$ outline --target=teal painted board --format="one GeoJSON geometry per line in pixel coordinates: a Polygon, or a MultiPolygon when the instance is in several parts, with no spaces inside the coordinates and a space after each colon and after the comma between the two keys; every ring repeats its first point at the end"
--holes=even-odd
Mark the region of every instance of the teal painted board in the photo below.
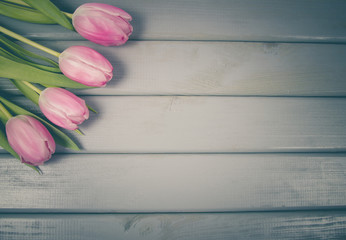
{"type": "MultiPolygon", "coordinates": [[[[114,67],[114,79],[104,88],[79,91],[74,92],[84,95],[195,95],[250,96],[346,96],[346,69],[344,65],[346,61],[346,45],[338,44],[298,44],[256,43],[173,41],[133,41],[120,48],[106,48],[84,41],[47,41],[39,43],[58,51],[62,51],[72,45],[85,45],[94,48],[108,58],[114,67]]],[[[18,94],[12,84],[2,79],[0,83],[1,89],[14,94],[18,94]]]]}
{"type": "Polygon", "coordinates": [[[299,210],[306,209],[312,210],[321,209],[345,208],[346,204],[346,154],[340,154],[62,154],[56,155],[41,168],[44,174],[40,176],[34,171],[8,156],[2,154],[0,160],[0,213],[98,213],[131,212],[194,212],[257,211],[299,210]]]}
{"type": "Polygon", "coordinates": [[[93,240],[97,239],[108,240],[114,239],[133,240],[176,240],[204,240],[215,239],[222,240],[231,239],[246,240],[250,239],[265,240],[282,240],[295,239],[314,240],[318,239],[341,240],[346,238],[346,215],[344,211],[313,211],[311,212],[277,212],[255,213],[201,214],[103,214],[97,215],[81,214],[6,214],[0,215],[0,238],[8,240],[55,240],[59,239],[74,240],[93,240]]]}
{"type": "MultiPolygon", "coordinates": [[[[133,16],[134,33],[131,38],[137,40],[205,40],[228,41],[269,41],[292,42],[346,42],[346,14],[346,2],[342,0],[314,0],[267,0],[263,1],[249,0],[179,0],[171,1],[149,0],[126,0],[119,1],[104,0],[95,2],[109,3],[124,9],[133,16]]],[[[78,35],[59,27],[41,27],[31,24],[22,24],[18,21],[11,21],[1,16],[0,22],[18,32],[23,33],[30,38],[41,39],[45,38],[62,40],[71,39],[81,39],[78,35]]],[[[54,1],[64,10],[71,12],[86,0],[76,0],[70,1],[54,1]]]]}

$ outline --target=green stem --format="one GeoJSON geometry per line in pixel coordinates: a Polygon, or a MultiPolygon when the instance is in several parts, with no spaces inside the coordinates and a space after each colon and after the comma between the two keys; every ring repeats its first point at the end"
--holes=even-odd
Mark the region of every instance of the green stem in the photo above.
{"type": "Polygon", "coordinates": [[[81,130],[77,128],[78,129],[73,130],[80,135],[84,135],[84,134],[81,130]]]}
{"type": "Polygon", "coordinates": [[[72,19],[73,14],[65,12],[63,12],[65,15],[71,19],[72,19]]]}
{"type": "Polygon", "coordinates": [[[33,90],[40,95],[42,91],[32,84],[26,81],[22,81],[23,85],[24,84],[33,90]]]}
{"type": "Polygon", "coordinates": [[[0,103],[0,110],[6,117],[8,119],[12,118],[12,116],[9,112],[3,105],[4,104],[0,103]]]}
{"type": "Polygon", "coordinates": [[[58,58],[59,58],[60,54],[60,53],[46,47],[30,40],[22,36],[7,29],[1,26],[0,27],[0,32],[2,32],[7,35],[25,43],[34,47],[50,54],[58,58]]]}

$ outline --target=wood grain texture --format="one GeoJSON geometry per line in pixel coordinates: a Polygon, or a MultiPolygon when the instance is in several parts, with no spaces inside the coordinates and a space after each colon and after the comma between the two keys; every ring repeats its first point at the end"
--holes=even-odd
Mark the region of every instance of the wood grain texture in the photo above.
{"type": "MultiPolygon", "coordinates": [[[[92,96],[84,99],[100,113],[91,115],[90,119],[81,125],[82,130],[87,136],[72,135],[84,150],[83,153],[205,153],[240,152],[307,152],[346,151],[346,98],[287,98],[241,97],[159,96],[92,96]]],[[[14,100],[23,107],[28,101],[19,102],[14,100]]],[[[29,109],[37,110],[33,105],[29,105],[29,109]]],[[[66,152],[63,148],[56,152],[66,152]]]]}
{"type": "Polygon", "coordinates": [[[346,160],[346,154],[138,154],[71,154],[56,155],[42,167],[44,174],[40,176],[32,170],[3,154],[0,160],[0,212],[30,212],[62,212],[66,213],[77,212],[105,213],[114,212],[189,212],[290,210],[309,209],[341,208],[346,206],[345,176],[346,160]]]}
{"type": "MultiPolygon", "coordinates": [[[[82,136],[75,134],[75,138],[84,149],[83,153],[201,153],[246,152],[338,152],[346,150],[346,98],[318,98],[242,97],[163,96],[90,96],[85,98],[87,102],[97,110],[99,114],[93,114],[90,119],[81,125],[81,129],[86,135],[82,136]]],[[[66,151],[58,148],[58,153],[66,151]]]]}
{"type": "MultiPolygon", "coordinates": [[[[62,239],[193,239],[346,239],[346,173],[346,71],[344,65],[346,61],[346,2],[342,0],[263,0],[192,0],[188,1],[130,0],[125,1],[97,0],[123,8],[133,16],[134,33],[128,43],[121,47],[104,48],[85,41],[77,34],[56,26],[44,26],[25,23],[0,17],[1,24],[36,40],[46,40],[43,44],[60,52],[70,45],[84,45],[92,47],[106,56],[114,64],[116,78],[106,88],[75,92],[85,97],[88,103],[98,110],[99,114],[93,116],[81,127],[86,136],[73,136],[85,150],[76,154],[59,148],[53,158],[42,167],[44,175],[40,176],[0,150],[0,239],[33,239],[37,240],[62,239]]],[[[12,95],[16,102],[33,109],[7,81],[0,80],[1,94],[12,95]]],[[[54,2],[69,13],[86,1],[80,0],[54,2]]]]}
{"type": "MultiPolygon", "coordinates": [[[[345,25],[346,17],[346,3],[342,0],[312,0],[267,0],[263,1],[249,0],[192,0],[188,1],[180,0],[171,1],[149,0],[145,1],[139,0],[115,1],[111,0],[93,1],[96,2],[109,3],[124,9],[133,16],[134,33],[131,39],[148,40],[206,40],[229,41],[274,41],[297,42],[346,42],[346,29],[345,25]]],[[[81,39],[77,34],[57,26],[42,26],[31,24],[22,24],[18,21],[13,21],[1,16],[0,21],[10,28],[31,38],[39,39],[46,38],[51,38],[63,40],[72,39],[81,39]]],[[[71,12],[81,4],[86,2],[82,0],[70,1],[53,1],[64,10],[71,12]]]]}
{"type": "MultiPolygon", "coordinates": [[[[346,69],[342,63],[346,62],[346,45],[334,44],[293,44],[259,43],[209,42],[168,42],[162,41],[132,42],[120,48],[112,48],[96,47],[92,44],[85,41],[48,41],[39,43],[61,52],[71,45],[85,45],[94,48],[108,58],[114,67],[114,78],[105,88],[76,92],[85,95],[201,95],[292,96],[346,96],[346,69]]],[[[0,89],[18,94],[12,84],[5,80],[0,80],[0,89]]]]}
{"type": "Polygon", "coordinates": [[[162,240],[173,240],[177,239],[184,240],[234,239],[245,240],[251,239],[266,240],[296,239],[313,240],[318,239],[341,240],[346,238],[346,216],[345,212],[328,211],[330,212],[289,212],[267,213],[196,214],[114,214],[88,215],[68,214],[58,215],[54,214],[44,215],[19,215],[7,214],[0,216],[0,238],[8,240],[50,240],[61,239],[61,235],[67,240],[91,240],[98,239],[109,240],[114,239],[135,240],[139,239],[162,240]]]}

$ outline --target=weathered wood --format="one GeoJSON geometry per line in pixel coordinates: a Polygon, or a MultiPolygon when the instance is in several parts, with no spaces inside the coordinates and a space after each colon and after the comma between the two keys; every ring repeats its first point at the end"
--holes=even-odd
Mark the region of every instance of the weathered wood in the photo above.
{"type": "MultiPolygon", "coordinates": [[[[81,125],[81,129],[86,136],[72,134],[84,149],[83,153],[205,153],[240,152],[305,152],[346,151],[346,98],[286,98],[244,97],[158,96],[93,96],[89,96],[84,99],[100,113],[91,115],[90,119],[81,125]]],[[[66,151],[58,148],[58,152],[66,151]]]]}
{"type": "MultiPolygon", "coordinates": [[[[238,97],[164,96],[92,96],[84,99],[100,113],[91,115],[90,119],[81,125],[81,129],[86,136],[74,135],[84,149],[83,153],[201,153],[246,152],[323,152],[346,151],[346,98],[324,98],[238,97]]],[[[58,152],[64,151],[59,148],[58,152]]]]}
{"type": "Polygon", "coordinates": [[[0,164],[0,212],[95,212],[188,212],[280,210],[320,209],[346,206],[345,167],[346,169],[346,154],[138,154],[68,154],[58,155],[41,167],[44,173],[41,177],[35,172],[2,153],[0,164]]]}
{"type": "MultiPolygon", "coordinates": [[[[224,95],[299,96],[346,96],[346,69],[343,64],[346,60],[346,45],[328,44],[292,44],[258,43],[212,42],[154,42],[150,41],[132,42],[120,48],[112,48],[96,47],[92,44],[85,41],[72,42],[64,41],[49,41],[40,43],[58,51],[62,51],[71,45],[84,45],[92,47],[106,56],[114,66],[114,78],[105,88],[80,91],[79,93],[85,95],[224,95]]],[[[13,85],[3,79],[0,83],[0,88],[6,91],[15,92],[13,85]]]]}
{"type": "Polygon", "coordinates": [[[159,240],[171,240],[176,239],[185,240],[233,239],[246,240],[250,239],[267,240],[296,239],[313,240],[317,239],[340,240],[346,238],[346,212],[325,211],[327,212],[286,212],[211,214],[113,214],[99,215],[57,214],[42,215],[38,214],[32,215],[5,214],[0,217],[0,238],[8,240],[50,240],[59,239],[63,236],[65,240],[92,240],[99,239],[108,240],[115,239],[134,240],[138,239],[159,240]]]}
{"type": "MultiPolygon", "coordinates": [[[[84,149],[81,153],[71,154],[59,147],[53,158],[42,167],[44,175],[40,176],[0,150],[0,239],[87,239],[193,239],[346,239],[346,189],[345,185],[346,153],[346,71],[344,65],[346,58],[346,2],[342,0],[263,0],[206,0],[146,1],[134,0],[120,1],[102,0],[127,10],[133,17],[134,33],[126,46],[105,48],[82,40],[77,34],[57,26],[46,26],[24,23],[0,16],[0,24],[36,40],[47,40],[44,44],[60,51],[73,44],[91,46],[106,56],[114,64],[116,78],[106,88],[75,92],[86,96],[88,103],[97,109],[100,114],[94,115],[81,127],[86,136],[73,136],[84,149]],[[166,214],[161,212],[229,212],[234,213],[166,214]],[[153,211],[160,214],[138,214],[153,211]],[[114,214],[118,212],[133,214],[114,214]],[[338,98],[321,98],[325,96],[338,98]]],[[[54,1],[66,11],[72,11],[85,0],[54,1]]],[[[6,93],[19,94],[8,83],[1,80],[0,87],[6,93]]],[[[14,97],[17,102],[28,104],[19,97],[14,97]]]]}
{"type": "MultiPolygon", "coordinates": [[[[133,17],[133,25],[135,30],[131,39],[150,40],[185,40],[250,41],[321,42],[346,42],[345,21],[346,23],[346,2],[342,0],[317,0],[313,1],[307,0],[267,0],[263,1],[249,0],[184,0],[166,1],[154,0],[150,1],[134,0],[120,1],[105,0],[101,2],[115,5],[129,12],[133,17]]],[[[13,21],[1,16],[0,21],[10,28],[31,38],[40,39],[44,38],[65,40],[70,39],[81,39],[78,35],[59,26],[43,26],[31,24],[23,24],[18,21],[13,21]]],[[[55,1],[62,9],[72,13],[85,0],[65,1],[55,1]]]]}

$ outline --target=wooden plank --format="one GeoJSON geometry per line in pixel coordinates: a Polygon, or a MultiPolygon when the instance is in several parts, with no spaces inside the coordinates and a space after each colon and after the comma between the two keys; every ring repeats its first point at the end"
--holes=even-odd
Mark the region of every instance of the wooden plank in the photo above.
{"type": "Polygon", "coordinates": [[[70,214],[58,215],[54,214],[44,215],[37,214],[29,215],[7,214],[0,216],[0,238],[8,240],[49,240],[58,239],[89,240],[100,239],[107,240],[116,239],[133,240],[140,239],[161,240],[182,239],[180,240],[235,239],[243,240],[252,239],[266,240],[295,239],[330,239],[344,239],[346,235],[346,216],[345,212],[326,211],[328,212],[279,212],[257,213],[205,214],[127,214],[86,215],[70,214]]]}
{"type": "MultiPolygon", "coordinates": [[[[80,126],[85,135],[72,134],[84,149],[83,153],[200,153],[245,152],[309,152],[346,151],[346,98],[283,98],[249,97],[155,96],[92,96],[86,97],[87,102],[97,110],[99,114],[91,114],[91,118],[80,126]]],[[[66,152],[62,148],[57,152],[66,152]]]]}
{"type": "MultiPolygon", "coordinates": [[[[75,138],[84,149],[83,153],[202,153],[225,152],[297,152],[346,151],[346,99],[342,98],[273,98],[253,97],[249,98],[239,97],[199,97],[177,96],[142,96],[134,97],[122,96],[118,97],[106,96],[92,97],[86,97],[87,103],[95,107],[99,114],[91,115],[91,119],[85,122],[81,127],[86,136],[74,135],[75,138]]],[[[64,148],[57,151],[64,152],[64,148]]]]}
{"type": "MultiPolygon", "coordinates": [[[[149,1],[134,0],[118,1],[104,0],[103,3],[110,3],[126,10],[133,16],[134,33],[131,39],[148,40],[201,40],[266,41],[313,42],[346,42],[345,20],[346,4],[344,0],[314,0],[267,0],[263,1],[245,0],[194,0],[186,1],[182,0],[168,1],[153,0],[149,1]]],[[[82,39],[77,35],[58,26],[43,26],[31,24],[23,24],[18,21],[13,21],[1,16],[0,21],[10,28],[31,38],[39,39],[50,38],[63,40],[70,39],[82,39]]],[[[86,0],[65,1],[55,1],[62,9],[71,12],[86,0]]]]}
{"type": "Polygon", "coordinates": [[[44,173],[41,177],[35,172],[2,153],[0,164],[0,213],[10,213],[33,212],[37,213],[48,212],[76,213],[80,212],[97,213],[124,212],[195,212],[291,210],[337,208],[346,207],[345,167],[346,169],[346,154],[139,154],[71,154],[57,155],[41,168],[44,173]]]}
{"type": "MultiPolygon", "coordinates": [[[[114,73],[115,77],[106,88],[87,90],[78,93],[89,95],[229,95],[294,96],[346,96],[346,69],[343,65],[346,61],[346,45],[328,44],[287,44],[265,43],[204,42],[133,42],[121,48],[110,48],[96,47],[92,44],[84,41],[75,42],[63,41],[49,41],[40,43],[58,51],[62,51],[71,45],[86,45],[94,48],[106,56],[115,67],[114,73]]],[[[0,89],[16,93],[12,84],[2,79],[0,83],[0,89]]]]}

